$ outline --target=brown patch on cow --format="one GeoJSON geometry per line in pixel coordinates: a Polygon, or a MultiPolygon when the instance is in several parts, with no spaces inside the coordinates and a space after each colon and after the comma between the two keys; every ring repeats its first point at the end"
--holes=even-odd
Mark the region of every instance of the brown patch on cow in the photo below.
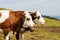
{"type": "Polygon", "coordinates": [[[36,17],[36,13],[34,12],[29,12],[31,16],[33,21],[34,21],[34,19],[38,18],[36,17]]]}
{"type": "Polygon", "coordinates": [[[0,14],[0,18],[2,16],[1,12],[0,14]]]}
{"type": "Polygon", "coordinates": [[[40,17],[41,16],[36,16],[36,12],[29,12],[31,16],[33,21],[37,18],[38,20],[40,17]]]}

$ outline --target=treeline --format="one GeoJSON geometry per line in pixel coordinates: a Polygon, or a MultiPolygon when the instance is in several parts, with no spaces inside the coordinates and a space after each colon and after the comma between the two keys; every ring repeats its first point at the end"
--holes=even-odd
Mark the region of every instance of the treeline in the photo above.
{"type": "Polygon", "coordinates": [[[55,18],[50,16],[42,15],[43,17],[51,19],[58,20],[60,19],[55,18]]]}

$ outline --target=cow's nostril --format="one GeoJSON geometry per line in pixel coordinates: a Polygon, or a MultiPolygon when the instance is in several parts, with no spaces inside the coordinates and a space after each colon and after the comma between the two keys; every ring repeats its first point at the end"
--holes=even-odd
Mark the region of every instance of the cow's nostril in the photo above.
{"type": "Polygon", "coordinates": [[[27,18],[28,22],[30,19],[31,18],[27,18]]]}

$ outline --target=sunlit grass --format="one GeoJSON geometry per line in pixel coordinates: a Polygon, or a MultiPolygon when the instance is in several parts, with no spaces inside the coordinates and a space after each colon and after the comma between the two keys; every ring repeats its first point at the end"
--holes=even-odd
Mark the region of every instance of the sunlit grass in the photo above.
{"type": "MultiPolygon", "coordinates": [[[[55,30],[55,31],[53,31],[54,30],[54,28],[51,29],[51,28],[40,28],[40,27],[36,27],[34,32],[30,32],[29,30],[28,32],[25,32],[25,40],[60,40],[60,32],[57,31],[56,30],[60,30],[59,28],[55,30]],[[53,31],[53,32],[52,31],[53,31]]],[[[0,40],[4,40],[4,35],[0,33],[0,40]]],[[[13,36],[11,37],[11,40],[16,40],[15,36],[13,36]]]]}
{"type": "Polygon", "coordinates": [[[45,18],[46,22],[44,25],[45,26],[60,26],[60,21],[51,19],[45,18]]]}
{"type": "MultiPolygon", "coordinates": [[[[26,36],[25,40],[60,40],[60,33],[56,32],[57,33],[53,32],[50,32],[47,28],[46,31],[44,27],[44,29],[42,28],[38,28],[36,29],[35,30],[35,31],[31,33],[32,32],[29,32],[25,33],[25,38],[26,36]],[[47,30],[48,30],[48,31],[47,32],[47,30]]],[[[53,30],[53,29],[52,28],[52,30],[53,30]]]]}

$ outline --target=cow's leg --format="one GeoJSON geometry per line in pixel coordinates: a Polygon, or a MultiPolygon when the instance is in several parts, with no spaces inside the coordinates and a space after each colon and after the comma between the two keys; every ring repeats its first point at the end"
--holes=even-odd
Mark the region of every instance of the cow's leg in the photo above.
{"type": "Polygon", "coordinates": [[[19,32],[17,32],[16,35],[16,40],[19,40],[19,32]]]}
{"type": "Polygon", "coordinates": [[[24,33],[21,33],[21,39],[24,40],[25,36],[24,38],[24,33]]]}
{"type": "Polygon", "coordinates": [[[10,36],[11,32],[7,30],[4,31],[4,36],[5,40],[10,40],[10,36]]]}

